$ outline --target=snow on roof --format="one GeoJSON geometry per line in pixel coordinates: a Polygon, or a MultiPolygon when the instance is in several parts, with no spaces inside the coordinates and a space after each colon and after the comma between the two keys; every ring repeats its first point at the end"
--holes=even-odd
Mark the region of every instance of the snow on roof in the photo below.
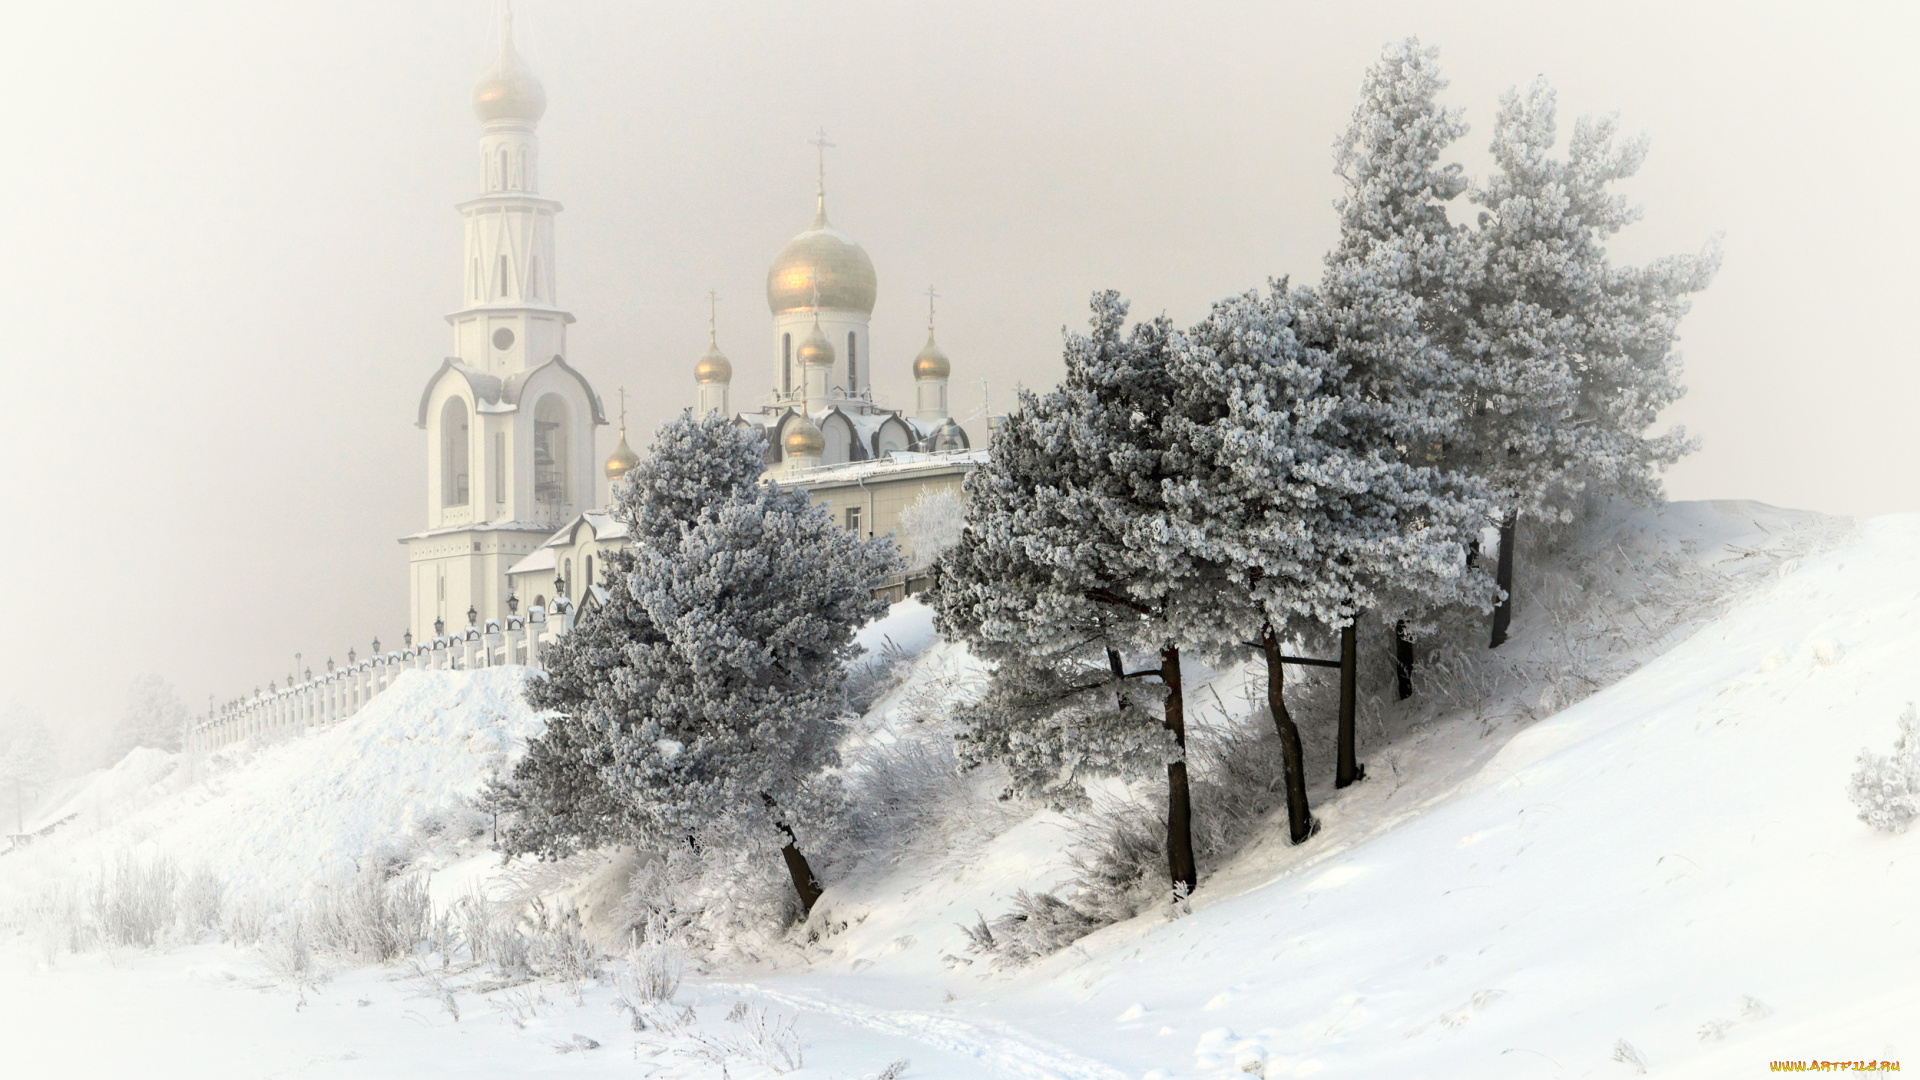
{"type": "Polygon", "coordinates": [[[508,576],[553,570],[557,567],[555,550],[551,547],[543,545],[511,566],[507,571],[508,576]]]}
{"type": "Polygon", "coordinates": [[[820,466],[792,471],[780,478],[783,482],[802,488],[837,482],[851,482],[883,476],[893,477],[918,472],[928,472],[952,469],[970,469],[990,460],[986,448],[965,451],[930,453],[898,451],[878,459],[820,466]]]}

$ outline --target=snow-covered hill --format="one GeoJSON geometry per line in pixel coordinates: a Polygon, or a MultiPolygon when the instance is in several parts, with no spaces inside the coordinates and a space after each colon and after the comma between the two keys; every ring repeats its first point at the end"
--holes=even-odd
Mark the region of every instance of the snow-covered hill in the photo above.
{"type": "MultiPolygon", "coordinates": [[[[691,981],[681,994],[710,1018],[742,999],[791,1015],[813,1050],[804,1075],[858,1077],[911,1057],[905,1077],[1019,1077],[1426,1076],[1753,1076],[1776,1060],[1898,1060],[1919,1034],[1920,839],[1874,833],[1856,819],[1843,787],[1860,748],[1887,749],[1902,705],[1920,692],[1920,516],[1841,522],[1724,502],[1613,516],[1523,584],[1514,641],[1499,651],[1435,655],[1435,673],[1413,702],[1372,701],[1363,714],[1368,780],[1344,793],[1315,788],[1323,833],[1294,849],[1270,826],[1210,871],[1183,917],[1155,911],[1104,929],[1029,968],[1001,971],[968,949],[960,924],[1005,910],[1015,891],[1067,884],[1071,824],[1054,814],[1021,815],[993,802],[990,778],[948,787],[947,824],[834,880],[812,925],[820,940],[691,981]]],[[[257,888],[282,890],[372,856],[473,868],[481,824],[464,801],[533,727],[507,673],[419,673],[343,726],[187,777],[165,760],[131,761],[78,787],[42,819],[84,813],[29,860],[0,860],[0,885],[34,867],[84,867],[129,844],[210,865],[257,888]]],[[[94,999],[163,1016],[228,1009],[260,1035],[206,1046],[161,1024],[141,1024],[147,1062],[192,1053],[194,1075],[258,1075],[280,1046],[287,1071],[339,1076],[647,1072],[625,1048],[648,1046],[589,988],[531,1020],[473,1002],[457,1023],[374,973],[343,973],[296,1015],[291,993],[239,991],[264,977],[244,954],[208,944],[114,968],[87,958],[0,968],[0,1016],[59,1042],[58,1064],[113,1061],[116,1047],[89,1048],[71,1011],[94,999]],[[551,1052],[574,1031],[606,1044],[598,1054],[551,1052]]],[[[910,743],[941,695],[963,692],[972,666],[960,649],[931,641],[924,609],[908,604],[867,636],[920,658],[869,716],[863,745],[910,743]]],[[[1216,724],[1247,722],[1239,668],[1196,678],[1189,699],[1216,724]]],[[[684,1058],[660,1075],[722,1075],[684,1058]]],[[[771,1068],[734,1060],[733,1077],[771,1068]]]]}

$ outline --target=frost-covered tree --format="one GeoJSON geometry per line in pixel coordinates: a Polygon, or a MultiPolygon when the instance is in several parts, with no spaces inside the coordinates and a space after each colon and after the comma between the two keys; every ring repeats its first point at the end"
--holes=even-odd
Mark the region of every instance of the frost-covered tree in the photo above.
{"type": "Polygon", "coordinates": [[[0,790],[10,794],[14,803],[17,833],[24,832],[24,811],[30,797],[36,799],[54,774],[57,757],[52,735],[40,719],[17,706],[10,706],[6,717],[0,721],[0,790]]]}
{"type": "Polygon", "coordinates": [[[543,733],[533,738],[509,775],[489,788],[485,800],[488,809],[506,820],[499,832],[499,845],[507,854],[533,854],[545,859],[561,859],[575,852],[631,840],[637,831],[628,804],[608,784],[603,771],[612,764],[609,745],[596,718],[596,706],[612,708],[613,672],[626,665],[629,647],[663,640],[626,586],[634,559],[631,549],[606,552],[602,565],[607,601],[542,651],[543,677],[530,681],[525,694],[530,708],[551,713],[543,733]]]}
{"type": "Polygon", "coordinates": [[[966,506],[960,492],[949,488],[927,489],[901,513],[899,521],[900,538],[911,553],[911,570],[919,570],[931,566],[944,552],[958,544],[966,524],[966,506]]]}
{"type": "MultiPolygon", "coordinates": [[[[1182,547],[1196,571],[1192,602],[1204,607],[1202,640],[1213,654],[1231,657],[1252,651],[1266,662],[1268,706],[1282,744],[1291,839],[1302,843],[1316,828],[1309,810],[1300,734],[1285,705],[1282,643],[1300,633],[1319,638],[1351,625],[1361,612],[1395,595],[1417,594],[1430,603],[1456,603],[1475,596],[1476,581],[1466,567],[1465,538],[1478,521],[1473,487],[1455,491],[1446,475],[1427,465],[1412,465],[1352,437],[1345,423],[1347,386],[1334,356],[1303,343],[1296,332],[1296,310],[1283,282],[1263,294],[1252,292],[1216,303],[1210,315],[1180,338],[1170,366],[1180,390],[1171,413],[1169,447],[1184,477],[1169,489],[1169,544],[1182,547]]],[[[1343,786],[1357,776],[1352,730],[1341,731],[1339,781],[1343,786]]]]}
{"type": "Polygon", "coordinates": [[[502,807],[521,811],[508,833],[512,848],[554,855],[616,839],[658,848],[741,828],[775,829],[802,905],[810,909],[820,890],[798,845],[801,831],[821,823],[834,800],[819,774],[834,763],[847,665],[857,651],[853,632],[886,609],[874,591],[898,566],[891,539],[864,540],[842,530],[803,493],[760,482],[765,435],[713,415],[697,421],[685,414],[662,428],[649,454],[617,488],[615,514],[628,523],[636,547],[615,565],[612,599],[554,649],[549,678],[529,694],[530,704],[559,711],[500,793],[502,807]]]}
{"type": "MultiPolygon", "coordinates": [[[[836,762],[848,665],[859,651],[854,632],[887,609],[875,592],[900,565],[892,538],[865,539],[839,528],[805,493],[770,483],[737,483],[747,460],[759,460],[764,448],[758,437],[712,444],[710,451],[685,462],[693,476],[647,476],[639,486],[707,493],[736,484],[728,497],[709,501],[667,538],[653,521],[645,531],[660,538],[638,549],[629,589],[663,639],[629,648],[630,662],[614,679],[625,710],[607,718],[613,763],[605,772],[652,838],[684,835],[722,817],[761,812],[781,836],[783,856],[803,907],[810,910],[820,892],[795,831],[821,822],[831,807],[831,796],[815,781],[836,762]]],[[[722,423],[717,416],[696,422],[684,416],[677,425],[709,427],[722,423]]]]}
{"type": "MultiPolygon", "coordinates": [[[[1469,415],[1473,378],[1465,315],[1484,266],[1478,237],[1449,218],[1448,205],[1469,187],[1459,164],[1444,160],[1450,146],[1468,130],[1460,114],[1437,101],[1445,85],[1434,50],[1409,39],[1388,45],[1363,78],[1360,103],[1335,147],[1336,171],[1346,186],[1337,204],[1340,232],[1318,287],[1296,295],[1297,331],[1303,340],[1331,355],[1337,379],[1339,438],[1356,456],[1395,470],[1409,503],[1463,504],[1467,519],[1488,520],[1491,508],[1446,450],[1469,415]]],[[[1428,574],[1380,584],[1376,611],[1388,620],[1418,631],[1434,610],[1462,599],[1458,581],[1428,574]]],[[[1438,528],[1450,539],[1457,520],[1437,521],[1429,514],[1410,514],[1400,518],[1401,546],[1412,551],[1430,549],[1423,532],[1438,528]]]]}
{"type": "Polygon", "coordinates": [[[1167,544],[1169,487],[1180,483],[1182,464],[1168,455],[1165,426],[1176,389],[1167,367],[1174,330],[1165,317],[1125,328],[1127,305],[1113,292],[1093,297],[1090,334],[1067,337],[1065,380],[1049,394],[1022,393],[1019,405],[996,433],[989,461],[968,477],[969,521],[966,537],[942,562],[937,603],[943,632],[967,640],[978,654],[1001,665],[994,690],[1023,704],[970,733],[974,751],[1003,756],[1019,778],[1039,775],[1029,766],[1054,754],[1078,776],[1133,769],[1156,758],[1165,765],[1169,792],[1166,842],[1174,889],[1190,891],[1198,881],[1191,838],[1191,800],[1184,756],[1185,726],[1180,649],[1197,633],[1190,623],[1201,612],[1186,603],[1194,569],[1179,546],[1167,544]],[[1140,676],[1158,679],[1159,731],[1124,684],[1140,676]],[[1127,656],[1156,657],[1139,672],[1125,670],[1127,656]],[[1063,713],[1047,708],[1049,696],[1059,697],[1063,713]],[[1105,697],[1111,708],[1091,705],[1105,697]]]}
{"type": "MultiPolygon", "coordinates": [[[[1684,394],[1674,342],[1691,293],[1704,289],[1718,268],[1718,250],[1660,259],[1642,268],[1612,266],[1605,241],[1641,215],[1609,186],[1636,173],[1646,154],[1646,138],[1617,141],[1617,118],[1582,118],[1574,127],[1563,160],[1551,156],[1556,142],[1556,97],[1544,79],[1536,79],[1524,94],[1512,89],[1501,100],[1491,148],[1497,171],[1470,196],[1485,209],[1478,220],[1484,267],[1473,283],[1465,345],[1473,356],[1470,420],[1449,444],[1449,453],[1488,481],[1497,502],[1501,533],[1499,586],[1510,593],[1515,516],[1571,523],[1579,495],[1586,490],[1647,503],[1660,498],[1658,475],[1692,446],[1681,428],[1649,434],[1659,412],[1684,394]]],[[[1504,642],[1512,608],[1509,594],[1496,610],[1492,645],[1504,642]]]]}
{"type": "Polygon", "coordinates": [[[188,710],[170,682],[158,674],[147,673],[137,676],[130,682],[127,706],[113,730],[108,746],[107,763],[117,761],[137,746],[175,752],[181,748],[189,719],[188,710]]]}

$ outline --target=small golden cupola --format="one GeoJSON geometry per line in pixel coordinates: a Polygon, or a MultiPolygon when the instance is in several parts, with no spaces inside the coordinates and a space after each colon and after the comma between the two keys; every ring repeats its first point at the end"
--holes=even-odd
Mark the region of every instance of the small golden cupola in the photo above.
{"type": "Polygon", "coordinates": [[[798,349],[797,356],[802,366],[811,366],[832,367],[837,359],[832,345],[823,332],[816,314],[811,332],[798,349]]]}
{"type": "Polygon", "coordinates": [[[620,390],[621,406],[620,435],[618,445],[605,463],[604,472],[610,484],[622,480],[639,462],[638,456],[629,446],[626,436],[626,422],[624,396],[624,387],[620,390]]]}
{"type": "Polygon", "coordinates": [[[494,65],[480,80],[473,93],[473,106],[476,114],[483,122],[516,121],[532,124],[541,119],[548,104],[544,88],[513,44],[511,11],[506,14],[501,39],[501,49],[494,65]]]}
{"type": "Polygon", "coordinates": [[[802,414],[796,414],[783,439],[783,449],[788,458],[807,459],[817,459],[825,453],[825,441],[823,433],[809,418],[802,414]]]}

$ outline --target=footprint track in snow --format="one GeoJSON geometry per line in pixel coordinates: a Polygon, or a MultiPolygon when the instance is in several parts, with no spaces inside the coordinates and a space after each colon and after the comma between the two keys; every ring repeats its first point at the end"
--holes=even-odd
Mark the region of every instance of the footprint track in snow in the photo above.
{"type": "Polygon", "coordinates": [[[744,983],[708,985],[751,994],[790,1009],[812,1012],[889,1035],[910,1039],[937,1050],[978,1061],[990,1076],[1036,1080],[1133,1080],[1132,1074],[1009,1030],[993,1030],[952,1018],[924,1013],[890,1010],[835,999],[814,997],[744,983]]]}

